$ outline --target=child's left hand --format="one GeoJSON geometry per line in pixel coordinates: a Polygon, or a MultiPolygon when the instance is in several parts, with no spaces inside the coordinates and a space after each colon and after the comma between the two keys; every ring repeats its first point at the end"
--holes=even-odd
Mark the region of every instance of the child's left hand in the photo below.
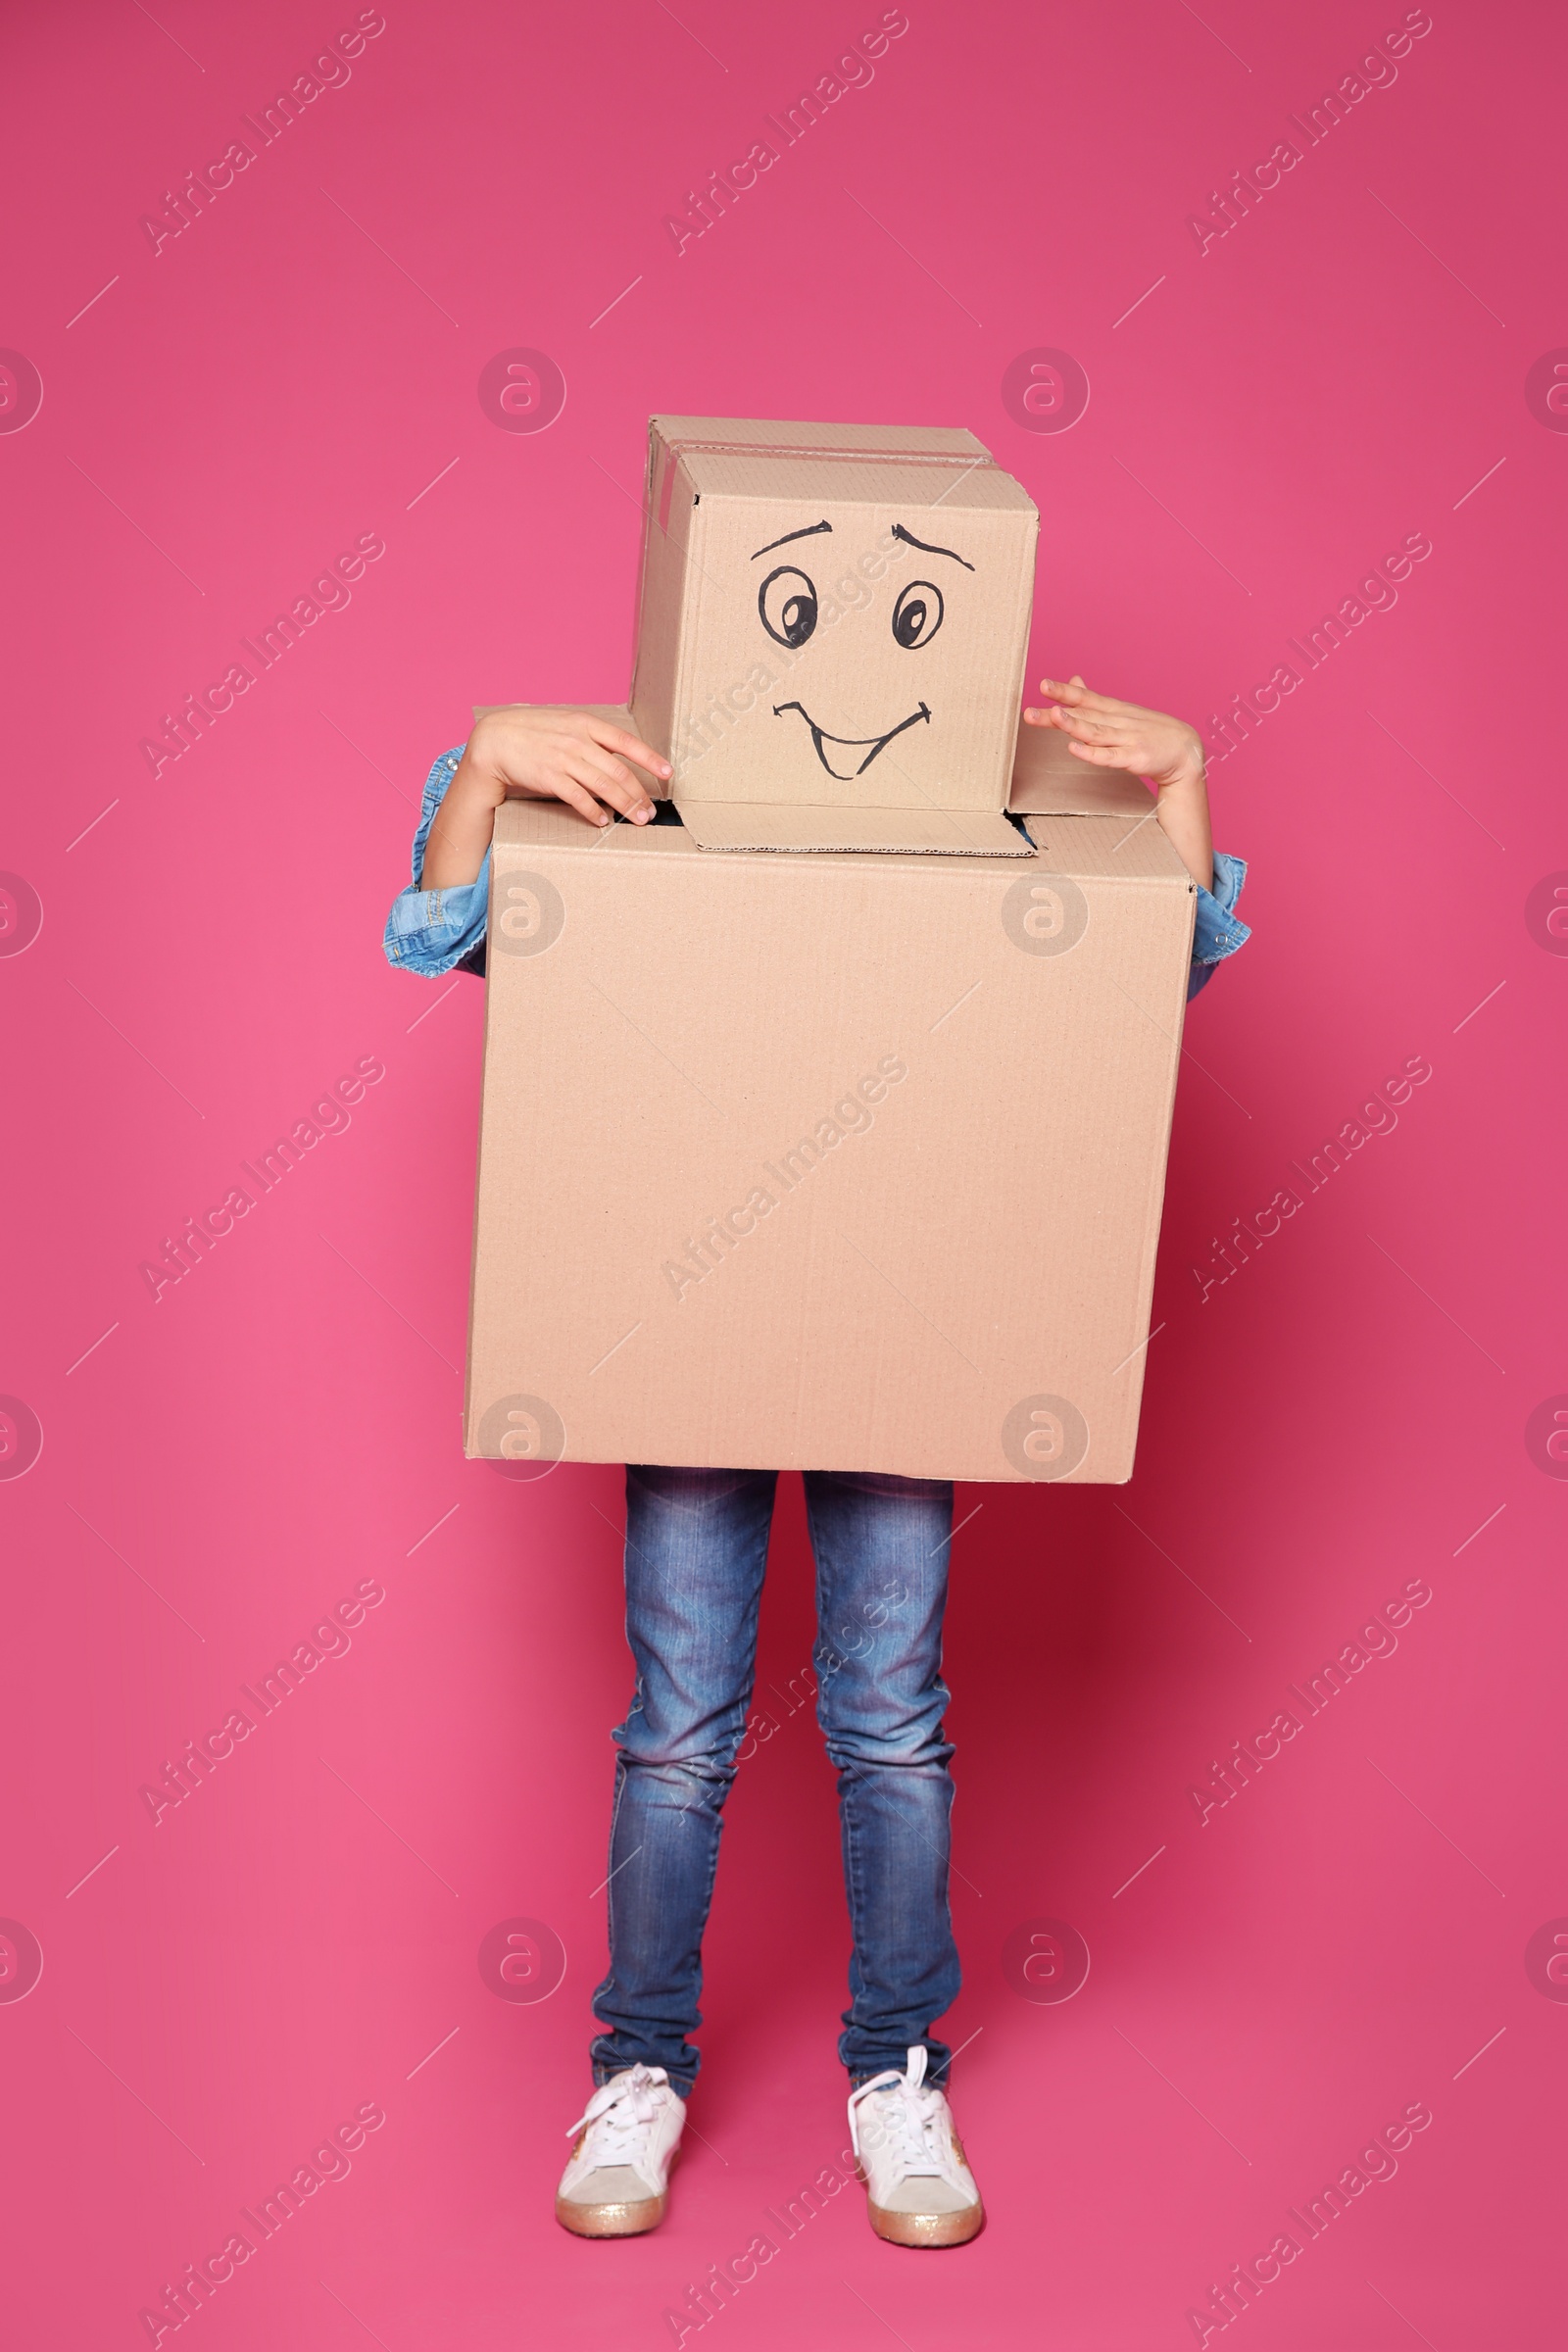
{"type": "Polygon", "coordinates": [[[1074,753],[1095,764],[1119,767],[1148,778],[1157,789],[1203,776],[1203,748],[1196,730],[1180,719],[1090,691],[1079,675],[1064,683],[1043,678],[1039,692],[1054,699],[1054,708],[1025,710],[1027,723],[1054,726],[1069,736],[1074,753]]]}
{"type": "Polygon", "coordinates": [[[1055,727],[1068,736],[1072,752],[1088,763],[1122,769],[1148,779],[1155,788],[1157,819],[1194,878],[1205,889],[1213,886],[1213,860],[1202,744],[1196,730],[1178,718],[1096,693],[1077,675],[1065,682],[1042,679],[1040,693],[1053,698],[1052,707],[1025,709],[1025,723],[1055,727]]]}

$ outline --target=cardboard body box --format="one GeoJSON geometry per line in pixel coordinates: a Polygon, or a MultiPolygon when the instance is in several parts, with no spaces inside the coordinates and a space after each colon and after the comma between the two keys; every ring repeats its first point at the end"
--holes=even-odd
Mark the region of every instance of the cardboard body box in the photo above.
{"type": "Polygon", "coordinates": [[[1136,780],[1086,766],[1055,732],[1017,727],[1037,516],[1023,493],[968,435],[670,418],[653,426],[638,663],[630,710],[605,711],[670,752],[677,821],[598,830],[559,804],[511,799],[498,813],[492,857],[485,1057],[465,1449],[545,1472],[561,1459],[869,1471],[976,1480],[1125,1481],[1132,1466],[1194,918],[1194,887],[1136,780]]]}

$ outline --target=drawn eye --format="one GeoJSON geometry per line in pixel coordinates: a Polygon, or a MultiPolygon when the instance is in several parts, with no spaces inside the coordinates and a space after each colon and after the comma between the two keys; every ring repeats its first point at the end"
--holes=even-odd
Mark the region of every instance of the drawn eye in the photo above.
{"type": "Polygon", "coordinates": [[[906,584],[899,595],[892,616],[892,631],[897,642],[906,650],[914,650],[929,642],[941,626],[945,610],[941,591],[933,583],[916,580],[906,584]]]}
{"type": "Polygon", "coordinates": [[[804,645],[814,632],[818,615],[817,594],[811,579],[796,566],[785,565],[776,568],[761,582],[757,603],[764,628],[775,641],[792,650],[804,645]]]}

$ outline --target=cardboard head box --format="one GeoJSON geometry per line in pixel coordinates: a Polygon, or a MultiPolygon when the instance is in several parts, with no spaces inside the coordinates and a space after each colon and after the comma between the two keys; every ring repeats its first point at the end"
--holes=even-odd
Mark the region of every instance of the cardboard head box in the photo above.
{"type": "Polygon", "coordinates": [[[1123,1481],[1131,1474],[1193,926],[1194,888],[1137,781],[1084,766],[1057,733],[1017,727],[1035,513],[969,436],[915,435],[926,470],[885,431],[655,421],[635,705],[601,710],[671,754],[674,803],[653,826],[597,829],[559,804],[510,800],[497,814],[491,871],[485,1056],[465,1448],[542,1476],[563,1459],[867,1471],[982,1480],[1123,1481]],[[819,551],[830,540],[889,556],[882,575],[828,573],[819,551]],[[743,708],[721,680],[745,655],[769,675],[743,708]],[[706,695],[730,712],[693,748],[706,695]],[[769,620],[798,643],[759,653],[769,620]],[[767,581],[790,558],[808,588],[767,581]],[[915,666],[953,635],[947,663],[915,666]]]}
{"type": "Polygon", "coordinates": [[[1017,853],[1004,819],[1029,626],[1039,514],[1023,489],[967,431],[659,416],[651,421],[637,659],[630,702],[634,728],[669,756],[675,774],[667,789],[703,847],[1017,853]]]}

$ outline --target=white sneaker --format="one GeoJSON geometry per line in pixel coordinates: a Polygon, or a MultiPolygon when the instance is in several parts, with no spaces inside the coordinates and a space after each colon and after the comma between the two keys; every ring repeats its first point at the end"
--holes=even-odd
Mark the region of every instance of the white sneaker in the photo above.
{"type": "Polygon", "coordinates": [[[939,2247],[963,2243],[977,2234],[984,2224],[984,2210],[944,2092],[924,2083],[926,2050],[918,2045],[909,2049],[906,2074],[886,2072],[855,2090],[848,2101],[850,2126],[860,2176],[868,2186],[868,2214],[873,2230],[882,2238],[905,2246],[939,2247]]]}
{"type": "Polygon", "coordinates": [[[668,2174],[677,2158],[686,2112],[685,2101],[670,2087],[665,2070],[639,2065],[618,2073],[595,2091],[583,2115],[567,2132],[578,2136],[557,2193],[556,2219],[570,2231],[585,2236],[632,2235],[653,2230],[665,2218],[668,2174]]]}

